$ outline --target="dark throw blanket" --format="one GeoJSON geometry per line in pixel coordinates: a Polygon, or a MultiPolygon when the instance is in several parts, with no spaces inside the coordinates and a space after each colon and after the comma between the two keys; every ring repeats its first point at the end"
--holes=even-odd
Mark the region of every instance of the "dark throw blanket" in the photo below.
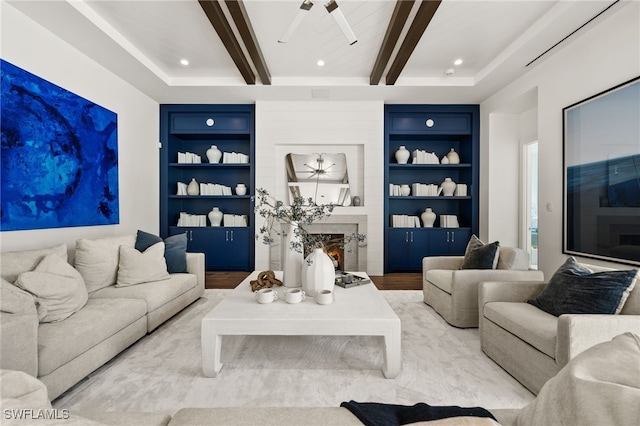
{"type": "Polygon", "coordinates": [[[424,421],[429,421],[462,416],[487,417],[496,420],[492,414],[484,408],[478,407],[464,408],[457,406],[431,406],[425,403],[419,403],[412,406],[365,402],[361,403],[353,401],[343,402],[340,406],[346,408],[367,426],[388,426],[401,425],[424,421]]]}

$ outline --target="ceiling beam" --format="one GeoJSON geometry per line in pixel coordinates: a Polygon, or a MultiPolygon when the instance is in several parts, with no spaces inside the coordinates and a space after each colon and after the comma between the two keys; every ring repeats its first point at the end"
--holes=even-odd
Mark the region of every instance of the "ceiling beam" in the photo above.
{"type": "Polygon", "coordinates": [[[393,85],[397,80],[427,27],[435,14],[442,0],[422,0],[415,17],[392,64],[386,77],[386,85],[393,85]]]}
{"type": "Polygon", "coordinates": [[[238,41],[235,36],[231,27],[225,16],[223,11],[218,1],[214,0],[198,0],[200,5],[214,28],[247,84],[255,84],[256,78],[246,57],[238,41]]]}
{"type": "Polygon", "coordinates": [[[414,4],[414,0],[397,0],[395,7],[375,63],[370,76],[370,85],[376,85],[378,84],[387,65],[401,33],[406,23],[407,19],[414,4]]]}
{"type": "Polygon", "coordinates": [[[232,17],[252,61],[261,80],[262,84],[267,85],[271,85],[271,77],[251,24],[242,0],[224,0],[232,17]]]}

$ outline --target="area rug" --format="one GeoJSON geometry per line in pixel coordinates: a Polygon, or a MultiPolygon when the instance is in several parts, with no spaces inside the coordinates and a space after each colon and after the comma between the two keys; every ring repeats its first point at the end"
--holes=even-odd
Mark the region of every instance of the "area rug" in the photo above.
{"type": "Polygon", "coordinates": [[[411,405],[420,402],[436,405],[480,406],[488,408],[520,408],[535,397],[480,350],[478,329],[459,329],[449,326],[442,318],[423,302],[421,290],[381,291],[402,322],[402,372],[396,379],[386,379],[382,374],[382,339],[378,337],[323,337],[265,336],[223,337],[221,360],[225,365],[217,378],[204,378],[201,368],[200,319],[227,295],[231,290],[206,290],[202,298],[132,346],[54,401],[54,408],[75,410],[175,412],[184,407],[265,406],[339,406],[344,400],[369,401],[411,405]]]}

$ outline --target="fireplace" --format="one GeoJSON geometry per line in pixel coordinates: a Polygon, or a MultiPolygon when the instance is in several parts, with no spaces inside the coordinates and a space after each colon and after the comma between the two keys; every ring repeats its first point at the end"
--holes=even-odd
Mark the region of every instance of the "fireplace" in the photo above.
{"type": "MultiPolygon", "coordinates": [[[[332,215],[311,225],[305,225],[305,229],[312,234],[349,235],[354,233],[367,235],[367,215],[332,215]]],[[[340,266],[341,270],[348,271],[367,271],[367,251],[366,242],[359,245],[356,240],[347,243],[342,251],[342,262],[340,266]]],[[[274,270],[281,270],[280,261],[280,247],[274,243],[270,248],[270,268],[274,270]]]]}

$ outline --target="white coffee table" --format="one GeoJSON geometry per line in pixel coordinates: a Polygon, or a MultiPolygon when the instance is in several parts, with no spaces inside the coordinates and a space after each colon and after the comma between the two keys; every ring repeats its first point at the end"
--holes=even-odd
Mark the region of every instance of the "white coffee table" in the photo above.
{"type": "MultiPolygon", "coordinates": [[[[401,372],[401,324],[400,320],[375,285],[371,283],[347,289],[335,286],[335,303],[328,305],[318,305],[311,296],[299,304],[287,304],[284,299],[285,287],[276,287],[280,298],[271,304],[258,304],[250,287],[250,280],[256,279],[257,272],[253,272],[210,312],[203,318],[201,331],[203,372],[206,377],[216,377],[224,365],[220,361],[222,336],[229,335],[268,335],[291,336],[295,335],[344,336],[382,336],[384,340],[384,358],[382,370],[385,378],[395,378],[401,372]]],[[[366,273],[354,272],[354,274],[365,277],[366,273]]]]}

